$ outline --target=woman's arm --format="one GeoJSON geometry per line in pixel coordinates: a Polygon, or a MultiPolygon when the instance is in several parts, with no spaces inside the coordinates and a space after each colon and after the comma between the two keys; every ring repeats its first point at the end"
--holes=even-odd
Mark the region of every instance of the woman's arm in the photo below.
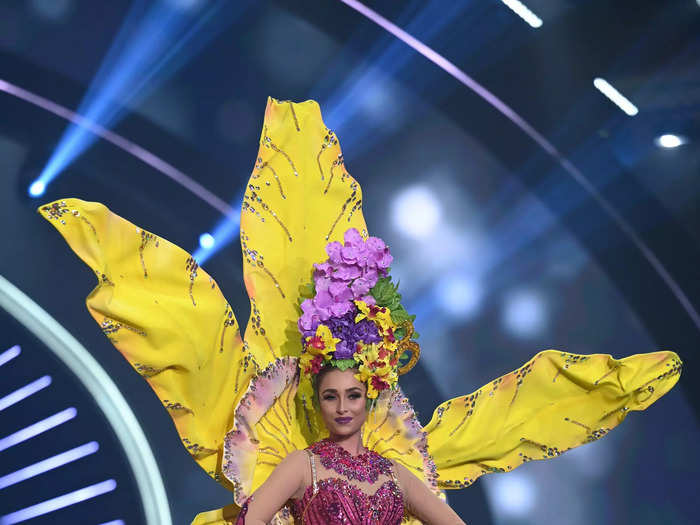
{"type": "Polygon", "coordinates": [[[404,502],[406,509],[409,513],[428,525],[466,525],[454,511],[442,500],[430,490],[428,486],[415,476],[404,466],[394,462],[394,466],[404,497],[404,502]]]}
{"type": "Polygon", "coordinates": [[[243,520],[239,520],[242,525],[266,525],[289,499],[305,488],[305,478],[304,473],[309,470],[307,454],[301,450],[296,450],[287,455],[273,471],[269,477],[254,493],[249,501],[247,512],[243,520]]]}

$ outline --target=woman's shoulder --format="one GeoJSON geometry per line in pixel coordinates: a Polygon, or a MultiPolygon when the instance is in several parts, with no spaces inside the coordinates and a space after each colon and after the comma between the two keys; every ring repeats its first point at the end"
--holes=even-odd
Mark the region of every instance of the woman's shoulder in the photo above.
{"type": "Polygon", "coordinates": [[[307,449],[297,449],[287,454],[283,460],[284,463],[289,465],[296,466],[302,465],[308,461],[308,456],[307,449]]]}

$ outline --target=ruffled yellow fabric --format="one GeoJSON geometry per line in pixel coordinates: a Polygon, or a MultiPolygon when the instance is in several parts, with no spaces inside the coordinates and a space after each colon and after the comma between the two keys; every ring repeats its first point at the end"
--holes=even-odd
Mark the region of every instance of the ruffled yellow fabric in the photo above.
{"type": "Polygon", "coordinates": [[[456,398],[440,404],[426,428],[429,449],[439,473],[438,485],[442,490],[466,487],[485,473],[510,471],[525,462],[555,457],[573,448],[599,439],[623,421],[629,412],[643,410],[672,388],[680,376],[681,362],[674,352],[659,352],[635,355],[618,360],[604,354],[577,355],[549,349],[540,353],[520,368],[489,383],[469,395],[456,398]]]}
{"type": "MultiPolygon", "coordinates": [[[[69,198],[43,206],[39,210],[63,235],[73,250],[97,273],[98,285],[87,298],[88,309],[115,346],[150,384],[171,415],[184,444],[203,469],[234,492],[238,505],[263,482],[283,457],[293,449],[302,448],[327,434],[311,399],[310,384],[300,384],[296,364],[302,346],[296,325],[306,284],[311,280],[313,265],[326,259],[325,244],[340,239],[349,227],[368,237],[362,211],[362,194],[359,184],[346,172],[337,138],[323,123],[318,105],[313,100],[298,104],[268,99],[257,159],[245,192],[241,216],[241,241],[245,284],[251,303],[251,315],[242,341],[235,316],[215,282],[182,249],[120,218],[102,205],[69,198]]],[[[603,354],[583,356],[550,350],[538,354],[520,369],[494,380],[472,394],[441,403],[428,426],[422,429],[400,391],[382,394],[364,429],[364,445],[406,466],[435,490],[465,487],[484,473],[509,471],[526,461],[554,457],[574,447],[599,439],[623,420],[630,410],[643,410],[671,388],[678,379],[682,363],[674,352],[645,353],[618,360],[603,354]]],[[[197,515],[194,524],[222,524],[232,522],[238,508],[234,506],[197,515]]],[[[278,514],[277,523],[289,521],[278,514]]]]}
{"type": "Polygon", "coordinates": [[[98,284],[86,299],[88,309],[104,333],[129,362],[148,382],[172,417],[183,444],[201,467],[214,478],[230,488],[230,483],[220,474],[224,435],[230,427],[235,406],[246,390],[249,379],[256,371],[241,339],[235,315],[213,279],[184,251],[170,242],[136,226],[113,213],[102,204],[65,198],[39,208],[40,213],[58,230],[78,256],[96,273],[98,284]]]}

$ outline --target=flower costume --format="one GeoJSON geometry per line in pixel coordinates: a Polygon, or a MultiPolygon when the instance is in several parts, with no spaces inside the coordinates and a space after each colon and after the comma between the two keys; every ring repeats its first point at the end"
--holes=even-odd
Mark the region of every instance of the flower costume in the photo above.
{"type": "MultiPolygon", "coordinates": [[[[667,350],[617,359],[605,354],[577,355],[557,350],[542,351],[518,369],[492,381],[472,393],[441,403],[428,425],[422,428],[396,380],[401,369],[410,368],[419,356],[409,316],[396,300],[396,291],[387,276],[390,256],[378,239],[369,236],[362,213],[362,190],[345,168],[337,137],[324,126],[318,105],[312,101],[297,103],[268,99],[259,152],[242,204],[240,237],[244,264],[244,279],[251,305],[251,315],[243,339],[236,317],[214,280],[184,250],[116,215],[101,204],[66,198],[38,208],[96,275],[99,283],[87,298],[88,309],[112,343],[151,386],[171,416],[185,448],[208,474],[233,492],[235,505],[198,515],[193,523],[232,523],[240,508],[290,451],[316,447],[328,435],[312,400],[309,378],[327,361],[354,360],[374,402],[363,431],[363,445],[374,454],[401,464],[435,490],[465,488],[486,472],[507,472],[528,461],[549,458],[604,436],[632,411],[644,410],[676,384],[682,367],[678,355],[667,350]]],[[[299,510],[293,502],[275,516],[274,523],[291,523],[299,510]]],[[[377,509],[372,501],[345,508],[364,515],[377,509]]],[[[331,489],[332,480],[314,483],[331,489]]],[[[332,504],[315,508],[320,514],[332,504]]],[[[384,522],[394,523],[392,514],[384,522]]]]}

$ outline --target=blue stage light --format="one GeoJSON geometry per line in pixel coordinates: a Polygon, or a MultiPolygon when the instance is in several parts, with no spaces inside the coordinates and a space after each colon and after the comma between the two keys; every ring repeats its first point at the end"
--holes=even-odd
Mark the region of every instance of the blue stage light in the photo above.
{"type": "Polygon", "coordinates": [[[50,385],[52,380],[50,376],[44,374],[44,376],[16,390],[0,399],[0,411],[19,402],[37,392],[50,385]]]}
{"type": "Polygon", "coordinates": [[[33,197],[38,197],[44,194],[46,188],[46,184],[41,180],[36,180],[30,185],[29,190],[29,195],[33,197]]]}
{"type": "Polygon", "coordinates": [[[27,440],[53,428],[72,419],[77,415],[77,411],[73,406],[48,417],[3,438],[0,438],[0,451],[4,450],[27,440]]]}
{"type": "Polygon", "coordinates": [[[251,3],[247,2],[230,3],[224,0],[209,3],[206,10],[195,9],[195,3],[172,2],[134,3],[76,113],[81,116],[67,128],[40,175],[40,179],[45,187],[102,135],[115,125],[122,117],[128,104],[133,106],[185,64],[228,25],[231,19],[241,14],[251,3]],[[221,15],[225,7],[227,15],[221,15]]]}
{"type": "Polygon", "coordinates": [[[215,243],[215,238],[211,234],[207,233],[200,234],[199,241],[200,247],[205,250],[209,250],[214,247],[215,243]]]}
{"type": "MultiPolygon", "coordinates": [[[[211,233],[205,233],[200,236],[199,241],[199,246],[194,253],[193,257],[201,266],[210,258],[240,234],[240,211],[237,212],[229,215],[220,220],[211,233]]],[[[243,199],[243,192],[234,201],[234,203],[240,203],[243,199]]],[[[233,209],[240,210],[240,206],[232,204],[233,209]]]]}
{"type": "Polygon", "coordinates": [[[12,485],[39,475],[92,454],[99,450],[99,445],[95,440],[80,446],[53,456],[1,477],[0,478],[0,490],[12,485]]]}
{"type": "Polygon", "coordinates": [[[21,349],[19,345],[16,345],[0,354],[0,366],[1,366],[8,362],[19,355],[21,353],[21,349]]]}
{"type": "Polygon", "coordinates": [[[527,338],[535,336],[540,334],[546,326],[547,322],[547,316],[546,307],[543,299],[538,293],[528,290],[523,290],[510,294],[506,299],[503,312],[503,321],[505,328],[515,336],[527,338]]]}
{"type": "Polygon", "coordinates": [[[116,480],[109,479],[104,481],[45,501],[0,517],[0,525],[12,525],[73,505],[112,491],[117,487],[116,480]]]}

